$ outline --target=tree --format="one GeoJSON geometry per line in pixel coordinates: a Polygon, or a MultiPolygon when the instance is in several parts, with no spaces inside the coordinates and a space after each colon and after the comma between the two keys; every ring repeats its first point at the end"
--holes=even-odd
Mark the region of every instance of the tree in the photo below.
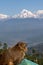
{"type": "Polygon", "coordinates": [[[0,40],[0,54],[2,51],[2,42],[0,40]]]}
{"type": "Polygon", "coordinates": [[[0,48],[2,46],[2,42],[0,40],[0,48]]]}
{"type": "Polygon", "coordinates": [[[3,48],[5,51],[8,47],[7,43],[4,43],[3,48]]]}
{"type": "Polygon", "coordinates": [[[33,48],[32,51],[33,54],[37,51],[33,48]]]}

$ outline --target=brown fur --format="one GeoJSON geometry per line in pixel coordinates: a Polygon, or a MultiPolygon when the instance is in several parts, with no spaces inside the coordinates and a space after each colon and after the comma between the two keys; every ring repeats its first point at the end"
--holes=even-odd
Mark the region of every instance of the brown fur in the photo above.
{"type": "Polygon", "coordinates": [[[26,43],[22,42],[18,42],[14,47],[10,48],[3,53],[1,59],[0,58],[1,62],[0,60],[0,65],[11,65],[15,64],[15,65],[21,62],[21,60],[24,58],[25,54],[26,50],[27,51],[26,43]]]}

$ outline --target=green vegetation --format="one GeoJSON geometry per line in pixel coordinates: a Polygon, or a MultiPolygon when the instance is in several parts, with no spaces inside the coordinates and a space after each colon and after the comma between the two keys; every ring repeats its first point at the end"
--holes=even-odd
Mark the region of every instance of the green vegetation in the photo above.
{"type": "Polygon", "coordinates": [[[4,43],[0,42],[0,54],[3,53],[4,50],[7,50],[8,47],[7,43],[4,43]]]}
{"type": "Polygon", "coordinates": [[[30,53],[31,54],[26,54],[25,58],[27,58],[27,59],[32,61],[40,65],[43,65],[43,54],[36,52],[35,49],[32,49],[32,54],[30,53]]]}
{"type": "Polygon", "coordinates": [[[3,45],[3,49],[6,50],[8,47],[7,43],[4,43],[3,45]]]}

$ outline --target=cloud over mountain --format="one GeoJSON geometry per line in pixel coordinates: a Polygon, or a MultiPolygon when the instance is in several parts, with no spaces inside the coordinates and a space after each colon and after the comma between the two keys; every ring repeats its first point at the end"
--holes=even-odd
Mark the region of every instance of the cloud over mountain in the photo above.
{"type": "Polygon", "coordinates": [[[43,18],[43,10],[39,10],[34,13],[31,12],[31,11],[24,9],[18,14],[13,16],[11,16],[11,17],[7,15],[1,14],[0,15],[0,19],[4,19],[13,18],[43,18]]]}
{"type": "Polygon", "coordinates": [[[18,14],[13,16],[13,18],[43,18],[43,10],[38,10],[37,12],[33,13],[32,12],[25,9],[24,9],[18,14]]]}

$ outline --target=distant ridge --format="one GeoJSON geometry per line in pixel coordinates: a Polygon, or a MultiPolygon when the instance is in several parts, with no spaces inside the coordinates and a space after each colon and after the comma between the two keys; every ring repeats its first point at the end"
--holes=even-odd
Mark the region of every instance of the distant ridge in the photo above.
{"type": "Polygon", "coordinates": [[[41,44],[38,44],[29,48],[33,49],[36,49],[39,53],[43,53],[43,43],[39,43],[41,44]]]}

